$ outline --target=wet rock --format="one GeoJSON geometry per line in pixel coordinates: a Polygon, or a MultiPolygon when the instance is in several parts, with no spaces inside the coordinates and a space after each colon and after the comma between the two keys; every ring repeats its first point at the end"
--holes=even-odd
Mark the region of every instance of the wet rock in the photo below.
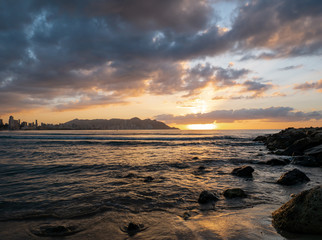
{"type": "Polygon", "coordinates": [[[265,162],[267,165],[276,166],[283,166],[288,164],[289,163],[284,160],[276,159],[272,159],[270,160],[269,160],[265,162]]]}
{"type": "Polygon", "coordinates": [[[242,189],[238,188],[233,188],[229,189],[226,189],[223,193],[223,195],[227,198],[243,198],[247,196],[245,192],[242,189]]]}
{"type": "Polygon", "coordinates": [[[283,174],[277,181],[278,184],[285,185],[290,186],[288,185],[293,185],[303,183],[310,181],[310,180],[304,173],[297,169],[294,169],[290,171],[283,174]]]}
{"type": "Polygon", "coordinates": [[[254,169],[250,166],[244,166],[237,168],[233,169],[232,174],[240,177],[244,177],[251,178],[253,177],[252,174],[254,171],[254,169]]]}
{"type": "Polygon", "coordinates": [[[133,236],[139,232],[145,230],[144,224],[138,224],[131,222],[128,225],[128,226],[121,228],[122,231],[128,233],[129,236],[133,236]]]}
{"type": "MultiPolygon", "coordinates": [[[[322,128],[301,128],[297,129],[293,128],[289,128],[279,132],[279,133],[268,135],[263,136],[259,136],[253,140],[263,142],[269,150],[273,151],[276,155],[300,156],[305,155],[313,157],[306,152],[310,149],[317,146],[322,145],[322,128]]],[[[315,161],[320,161],[314,157],[315,161]]],[[[322,157],[322,154],[319,154],[320,158],[322,157]]],[[[320,162],[322,163],[322,159],[320,162]]]]}
{"type": "Polygon", "coordinates": [[[306,150],[304,153],[305,153],[305,155],[309,156],[314,158],[316,162],[318,162],[321,167],[322,165],[322,144],[319,145],[306,150]]]}
{"type": "Polygon", "coordinates": [[[192,215],[188,212],[184,212],[183,217],[184,220],[188,220],[191,216],[192,215]]]}
{"type": "Polygon", "coordinates": [[[151,182],[155,179],[154,178],[150,176],[146,176],[148,177],[145,177],[144,182],[151,182]]]}
{"type": "Polygon", "coordinates": [[[295,165],[305,166],[310,167],[316,167],[320,166],[319,162],[318,162],[313,158],[309,156],[294,156],[292,159],[291,163],[295,165]]]}
{"type": "Polygon", "coordinates": [[[52,225],[42,225],[44,226],[40,226],[39,229],[32,230],[32,233],[38,236],[42,236],[45,237],[45,236],[49,237],[66,236],[74,234],[80,231],[79,229],[78,229],[74,226],[70,226],[56,225],[58,226],[52,225]]]}
{"type": "Polygon", "coordinates": [[[207,168],[206,167],[202,165],[198,167],[198,171],[203,171],[207,168]]]}
{"type": "Polygon", "coordinates": [[[273,219],[273,223],[274,227],[278,229],[296,233],[322,234],[322,186],[318,186],[316,187],[302,192],[294,197],[289,201],[283,205],[277,210],[272,213],[273,219]]]}
{"type": "Polygon", "coordinates": [[[256,141],[263,142],[265,143],[267,141],[267,137],[269,137],[264,135],[262,136],[258,136],[252,141],[256,141]]]}
{"type": "Polygon", "coordinates": [[[201,192],[198,199],[198,203],[203,204],[212,203],[218,200],[218,197],[213,193],[209,191],[205,191],[207,190],[201,192]]]}
{"type": "Polygon", "coordinates": [[[127,178],[133,178],[137,177],[137,175],[133,173],[129,173],[124,177],[127,178]]]}
{"type": "Polygon", "coordinates": [[[192,160],[198,160],[200,158],[196,157],[193,157],[192,160]]]}

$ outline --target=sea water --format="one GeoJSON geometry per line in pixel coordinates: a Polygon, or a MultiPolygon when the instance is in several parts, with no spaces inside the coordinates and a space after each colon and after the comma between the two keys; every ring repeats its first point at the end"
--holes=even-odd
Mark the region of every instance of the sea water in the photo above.
{"type": "Polygon", "coordinates": [[[261,163],[273,158],[289,158],[272,155],[263,144],[252,141],[256,136],[265,134],[278,132],[278,130],[196,131],[164,130],[78,131],[0,131],[0,239],[34,239],[59,236],[68,239],[248,239],[283,239],[271,225],[271,212],[290,199],[290,195],[321,184],[321,168],[313,168],[294,166],[269,166],[261,163]],[[305,173],[312,180],[308,183],[290,187],[280,186],[275,183],[281,174],[296,167],[305,173]],[[215,192],[220,199],[213,205],[198,205],[198,196],[203,189],[215,192]],[[249,197],[241,199],[228,200],[221,194],[225,189],[234,187],[243,188],[249,197]],[[232,169],[244,165],[250,165],[255,169],[252,179],[239,178],[231,174],[232,169]],[[131,221],[142,225],[141,231],[129,236],[125,229],[131,221]]]}

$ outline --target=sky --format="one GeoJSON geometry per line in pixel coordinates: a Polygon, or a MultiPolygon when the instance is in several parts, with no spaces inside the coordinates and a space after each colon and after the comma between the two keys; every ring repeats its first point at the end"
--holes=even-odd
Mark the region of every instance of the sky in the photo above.
{"type": "Polygon", "coordinates": [[[10,116],[29,122],[61,123],[74,119],[147,118],[159,120],[182,129],[192,128],[245,129],[279,129],[287,127],[299,127],[322,126],[322,0],[256,0],[252,1],[232,0],[148,0],[54,0],[0,0],[0,117],[5,123],[10,116]]]}

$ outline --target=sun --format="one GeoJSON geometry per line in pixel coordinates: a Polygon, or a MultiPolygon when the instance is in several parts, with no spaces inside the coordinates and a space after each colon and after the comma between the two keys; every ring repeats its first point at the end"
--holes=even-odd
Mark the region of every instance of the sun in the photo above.
{"type": "Polygon", "coordinates": [[[187,125],[187,128],[190,130],[213,130],[217,128],[216,124],[214,123],[210,124],[193,124],[187,125]]]}

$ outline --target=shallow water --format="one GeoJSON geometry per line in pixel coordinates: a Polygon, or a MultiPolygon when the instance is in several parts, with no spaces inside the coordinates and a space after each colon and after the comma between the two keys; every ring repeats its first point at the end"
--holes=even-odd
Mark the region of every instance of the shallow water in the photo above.
{"type": "MultiPolygon", "coordinates": [[[[166,130],[136,131],[32,131],[0,132],[0,239],[36,239],[53,234],[41,230],[64,226],[68,229],[66,239],[123,239],[128,237],[138,239],[283,239],[271,225],[270,213],[290,199],[290,194],[321,184],[321,168],[296,167],[306,173],[311,180],[309,183],[290,187],[280,186],[274,183],[280,175],[296,166],[268,166],[257,163],[276,157],[270,154],[262,144],[251,141],[255,136],[278,131],[190,131],[166,130]],[[216,191],[220,199],[214,206],[200,206],[197,201],[199,195],[202,190],[216,191]],[[227,200],[220,194],[228,187],[239,187],[245,190],[248,195],[245,199],[227,200]],[[234,168],[245,164],[250,165],[255,169],[252,180],[235,177],[230,174],[234,168]],[[131,237],[122,230],[131,221],[144,224],[144,230],[131,237]],[[199,166],[204,166],[206,170],[199,170],[199,166]],[[184,216],[190,216],[185,221],[184,216]]],[[[296,239],[304,239],[309,236],[296,236],[296,239]]]]}

